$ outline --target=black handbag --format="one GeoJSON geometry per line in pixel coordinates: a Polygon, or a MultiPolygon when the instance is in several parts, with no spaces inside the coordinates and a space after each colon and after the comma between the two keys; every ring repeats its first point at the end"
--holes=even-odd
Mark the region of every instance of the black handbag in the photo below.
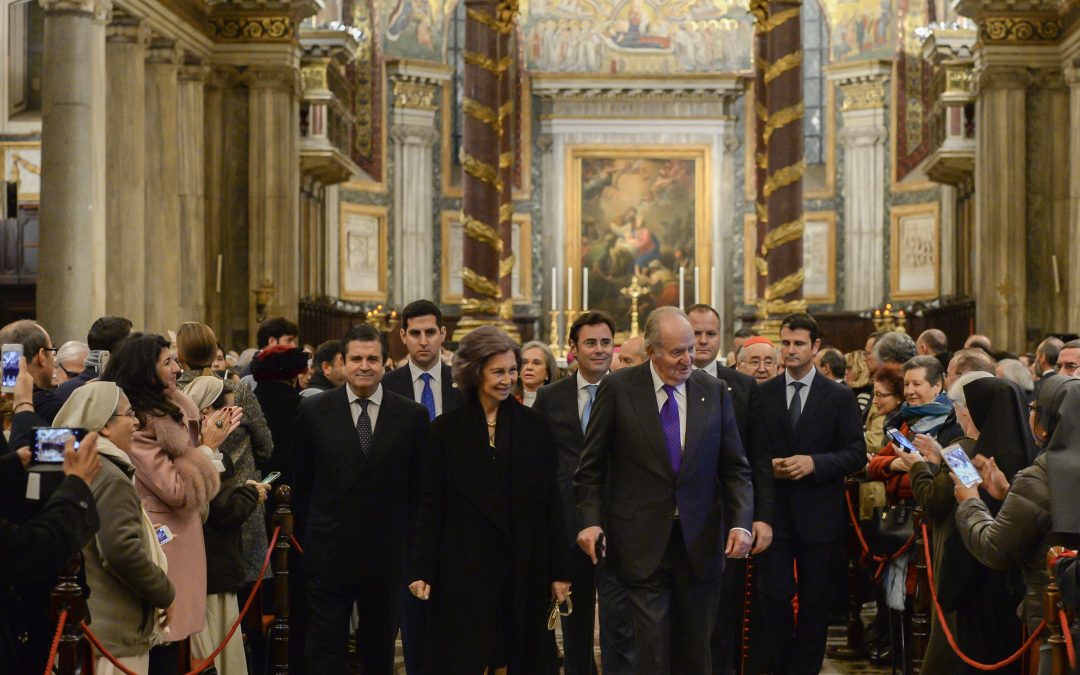
{"type": "Polygon", "coordinates": [[[894,499],[901,481],[898,480],[892,494],[887,500],[887,506],[874,508],[872,518],[868,527],[867,539],[871,554],[875,556],[893,556],[910,541],[914,534],[914,506],[906,501],[902,500],[894,504],[889,505],[894,499]]]}

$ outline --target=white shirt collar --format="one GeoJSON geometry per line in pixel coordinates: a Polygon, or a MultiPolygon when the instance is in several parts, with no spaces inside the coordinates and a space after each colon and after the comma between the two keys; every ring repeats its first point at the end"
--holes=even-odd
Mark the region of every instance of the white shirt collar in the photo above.
{"type": "MultiPolygon", "coordinates": [[[[381,383],[380,383],[376,390],[368,399],[370,401],[377,406],[381,406],[383,395],[383,389],[381,383]]],[[[346,389],[349,403],[351,405],[362,397],[357,396],[350,386],[346,385],[346,389]]]]}
{"type": "Polygon", "coordinates": [[[436,361],[430,370],[426,371],[422,369],[412,361],[411,356],[408,360],[408,366],[410,370],[411,378],[414,382],[419,379],[424,372],[426,372],[430,374],[433,381],[438,384],[441,384],[441,367],[442,363],[441,359],[436,361]]]}
{"type": "Polygon", "coordinates": [[[701,370],[712,376],[717,377],[718,375],[718,361],[712,361],[703,368],[699,368],[695,367],[696,370],[701,370]]]}
{"type": "Polygon", "coordinates": [[[805,388],[809,388],[816,374],[816,368],[812,367],[806,376],[796,381],[785,368],[784,372],[785,378],[785,386],[791,386],[792,383],[798,381],[805,385],[805,388]]]}
{"type": "MultiPolygon", "coordinates": [[[[650,374],[651,374],[654,386],[654,392],[659,392],[665,385],[657,371],[654,363],[650,359],[650,374]]],[[[675,387],[676,392],[684,395],[685,389],[685,382],[675,387]]]]}
{"type": "MultiPolygon", "coordinates": [[[[578,390],[582,389],[592,384],[587,381],[583,376],[579,369],[576,373],[576,382],[578,390]]],[[[594,384],[600,384],[598,382],[594,384]]]]}

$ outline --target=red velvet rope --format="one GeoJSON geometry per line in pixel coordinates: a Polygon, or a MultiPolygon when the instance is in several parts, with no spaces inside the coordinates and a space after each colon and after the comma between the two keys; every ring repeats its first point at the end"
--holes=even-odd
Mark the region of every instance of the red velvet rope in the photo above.
{"type": "Polygon", "coordinates": [[[973,660],[962,652],[956,642],[945,619],[944,613],[939,604],[933,577],[930,546],[928,533],[925,523],[922,527],[924,541],[924,549],[928,582],[936,612],[942,629],[949,645],[958,657],[965,663],[975,669],[985,671],[993,671],[1001,669],[1014,663],[1024,656],[1047,625],[1045,619],[1041,622],[1017,652],[1006,659],[990,665],[980,663],[973,660]]]}
{"type": "Polygon", "coordinates": [[[1064,610],[1059,608],[1059,618],[1066,645],[1069,663],[1071,672],[1076,670],[1076,657],[1075,648],[1072,637],[1067,616],[1064,610]]]}
{"type": "MultiPolygon", "coordinates": [[[[271,557],[280,534],[280,525],[274,531],[259,576],[248,597],[242,610],[222,642],[207,658],[204,662],[186,675],[199,675],[213,664],[216,658],[230,641],[249,610],[261,586],[270,563],[271,557]]],[[[122,665],[117,658],[107,651],[96,636],[92,633],[88,625],[84,621],[81,625],[83,631],[94,646],[109,661],[126,675],[137,675],[122,665]]],[[[49,675],[48,669],[45,675],[49,675]]],[[[52,661],[50,658],[50,669],[52,661]]],[[[57,641],[59,637],[58,630],[57,641]]]]}
{"type": "Polygon", "coordinates": [[[61,611],[55,633],[53,638],[44,673],[44,675],[50,675],[56,658],[59,644],[68,613],[68,609],[66,608],[61,611]]]}
{"type": "Polygon", "coordinates": [[[290,534],[289,537],[292,545],[302,556],[304,553],[303,549],[295,537],[295,536],[290,534]]]}
{"type": "Polygon", "coordinates": [[[914,531],[910,538],[891,556],[882,556],[880,555],[870,556],[870,550],[856,516],[850,494],[845,491],[845,499],[850,520],[854,528],[862,550],[864,557],[870,557],[879,564],[874,576],[876,580],[884,569],[884,564],[898,558],[909,550],[913,546],[915,539],[914,531]]]}

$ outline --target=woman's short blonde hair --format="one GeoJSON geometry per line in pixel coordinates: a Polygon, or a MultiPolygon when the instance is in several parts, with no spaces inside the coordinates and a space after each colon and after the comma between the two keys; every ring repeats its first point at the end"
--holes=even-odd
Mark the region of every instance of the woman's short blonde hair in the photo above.
{"type": "Polygon", "coordinates": [[[467,394],[474,394],[482,382],[482,370],[488,359],[494,355],[512,351],[520,370],[522,358],[520,346],[503,331],[493,326],[482,326],[468,333],[460,342],[457,350],[454,355],[452,368],[453,378],[460,389],[467,394]]]}

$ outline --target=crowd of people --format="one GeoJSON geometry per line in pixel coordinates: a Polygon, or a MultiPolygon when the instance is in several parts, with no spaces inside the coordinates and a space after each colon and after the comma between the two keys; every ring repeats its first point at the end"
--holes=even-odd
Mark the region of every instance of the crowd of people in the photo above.
{"type": "MultiPolygon", "coordinates": [[[[171,675],[207,660],[227,635],[257,582],[273,528],[265,503],[274,483],[291,485],[298,551],[290,564],[290,672],[391,674],[399,635],[409,675],[552,674],[640,674],[819,673],[829,625],[845,602],[845,545],[855,519],[881,564],[866,567],[865,593],[879,611],[866,637],[872,659],[893,663],[908,657],[916,562],[910,511],[920,506],[931,529],[933,579],[945,624],[933,613],[923,673],[974,672],[949,643],[947,632],[970,659],[991,664],[1013,654],[1043,618],[1042,593],[1055,573],[1068,603],[1080,602],[1080,566],[1066,553],[1047,566],[1047,553],[1074,550],[1080,533],[1080,505],[1072,493],[1080,471],[1080,342],[1047,337],[1032,355],[1000,352],[977,334],[952,353],[942,331],[872,333],[863,349],[847,353],[821,344],[817,322],[804,312],[785,317],[776,340],[740,329],[725,354],[720,316],[711,306],[662,307],[649,314],[643,335],[615,344],[615,323],[601,311],[582,312],[568,329],[568,354],[562,362],[541,342],[518,343],[497,327],[476,327],[451,346],[439,305],[419,299],[401,309],[399,335],[408,356],[394,364],[385,334],[366,323],[318,346],[301,344],[298,325],[278,316],[260,324],[256,348],[237,354],[225,349],[209,326],[189,321],[166,336],[139,332],[123,317],[98,318],[81,341],[55,347],[45,327],[26,319],[0,328],[0,343],[21,345],[22,353],[0,448],[0,673],[42,672],[53,633],[48,595],[61,569],[81,550],[89,626],[107,652],[133,673],[171,675]],[[82,429],[66,441],[61,464],[37,455],[40,427],[82,429]],[[750,560],[755,621],[747,653],[744,617],[750,560]],[[859,480],[859,503],[844,502],[852,478],[859,480]],[[963,473],[965,457],[979,480],[963,473]]],[[[212,663],[219,675],[266,673],[267,648],[258,593],[255,610],[212,663]]],[[[122,672],[97,652],[95,673],[122,672]]]]}

